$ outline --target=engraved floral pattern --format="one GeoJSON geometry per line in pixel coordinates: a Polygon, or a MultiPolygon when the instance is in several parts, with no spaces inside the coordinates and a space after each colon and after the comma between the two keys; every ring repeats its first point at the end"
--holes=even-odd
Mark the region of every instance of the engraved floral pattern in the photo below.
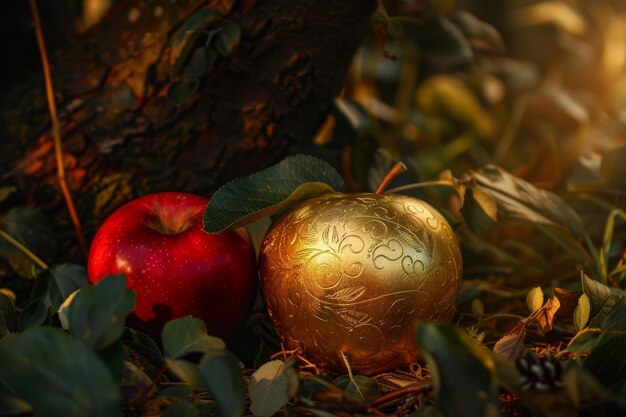
{"type": "Polygon", "coordinates": [[[449,320],[454,312],[460,284],[461,256],[454,233],[440,214],[424,202],[408,197],[396,195],[336,195],[308,200],[278,220],[267,234],[260,255],[261,285],[269,312],[277,331],[290,348],[301,347],[305,355],[324,368],[339,370],[343,367],[339,351],[346,353],[355,372],[369,374],[405,364],[417,358],[413,329],[418,320],[449,320]]]}

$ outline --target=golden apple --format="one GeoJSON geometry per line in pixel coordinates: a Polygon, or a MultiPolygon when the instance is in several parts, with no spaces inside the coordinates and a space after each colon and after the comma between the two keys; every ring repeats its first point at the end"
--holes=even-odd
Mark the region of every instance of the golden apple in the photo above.
{"type": "Polygon", "coordinates": [[[265,236],[260,253],[260,272],[261,286],[268,311],[277,332],[290,349],[301,349],[303,355],[320,368],[332,372],[346,372],[342,351],[354,372],[367,375],[411,364],[419,357],[415,341],[415,323],[426,320],[449,321],[455,312],[462,271],[462,262],[458,241],[450,226],[439,212],[423,201],[401,194],[329,194],[300,203],[276,221],[265,236]]]}

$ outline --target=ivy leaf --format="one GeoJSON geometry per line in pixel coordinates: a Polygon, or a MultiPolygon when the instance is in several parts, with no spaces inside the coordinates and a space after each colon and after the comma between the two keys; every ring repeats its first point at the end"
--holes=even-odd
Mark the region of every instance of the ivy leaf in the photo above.
{"type": "Polygon", "coordinates": [[[180,106],[184,104],[197,90],[199,84],[197,80],[191,81],[178,81],[171,84],[168,89],[167,96],[175,105],[180,106]]]}
{"type": "Polygon", "coordinates": [[[103,350],[119,340],[124,331],[125,319],[134,307],[136,297],[134,291],[127,289],[124,276],[107,276],[94,285],[84,286],[76,295],[69,308],[69,317],[70,333],[76,338],[95,350],[103,350]]]}
{"type": "Polygon", "coordinates": [[[599,327],[603,320],[615,306],[618,300],[616,296],[612,294],[610,288],[597,281],[590,278],[583,273],[581,278],[583,291],[589,299],[590,305],[590,317],[591,317],[589,325],[592,327],[599,327]]]}
{"type": "Polygon", "coordinates": [[[352,380],[349,375],[342,375],[336,378],[334,382],[336,386],[342,389],[347,393],[360,400],[369,401],[378,397],[380,393],[380,387],[378,383],[375,379],[359,375],[354,375],[352,380]]]}
{"type": "Polygon", "coordinates": [[[0,340],[0,365],[3,380],[19,398],[27,402],[40,417],[55,417],[59,416],[76,417],[90,416],[97,417],[118,417],[121,399],[116,380],[100,359],[83,344],[73,339],[59,329],[43,326],[28,329],[21,333],[0,340]]]}
{"type": "Polygon", "coordinates": [[[589,319],[590,315],[591,307],[590,303],[589,298],[586,294],[583,294],[579,297],[577,306],[574,312],[574,318],[573,318],[576,329],[580,332],[586,325],[589,319]]]}
{"type": "Polygon", "coordinates": [[[203,30],[209,27],[217,25],[222,21],[222,17],[217,9],[203,8],[193,14],[185,20],[172,36],[170,59],[171,67],[171,77],[174,78],[180,73],[187,59],[189,54],[193,48],[196,40],[203,30]]]}
{"type": "Polygon", "coordinates": [[[16,331],[17,329],[17,318],[16,314],[15,309],[11,300],[8,296],[1,292],[0,293],[0,338],[5,336],[16,331]]]}
{"type": "Polygon", "coordinates": [[[494,360],[490,352],[474,343],[467,335],[448,325],[432,323],[417,324],[417,343],[432,373],[434,386],[439,399],[438,406],[446,416],[454,416],[481,417],[487,415],[499,408],[497,387],[495,381],[495,365],[494,360]]]}
{"type": "Polygon", "coordinates": [[[226,344],[219,338],[208,335],[206,325],[202,320],[189,316],[182,318],[170,321],[164,326],[162,334],[162,340],[165,355],[172,359],[179,359],[191,353],[206,353],[212,350],[224,349],[226,344]]]}
{"type": "Polygon", "coordinates": [[[275,360],[264,364],[258,370],[253,373],[248,387],[251,403],[251,410],[254,415],[262,417],[268,417],[273,415],[285,405],[297,390],[299,382],[296,372],[292,367],[279,360],[275,360]]]}
{"type": "Polygon", "coordinates": [[[294,155],[286,158],[279,163],[267,169],[246,177],[234,180],[226,184],[216,192],[205,209],[204,216],[204,230],[210,233],[218,233],[244,225],[279,212],[284,209],[299,201],[335,191],[342,191],[344,186],[341,176],[327,163],[319,159],[303,155],[294,155]]]}
{"type": "Polygon", "coordinates": [[[217,412],[220,417],[238,417],[242,415],[244,406],[245,396],[245,388],[241,370],[239,366],[239,361],[233,354],[226,350],[216,350],[206,354],[200,364],[200,378],[202,385],[209,393],[216,403],[217,412]]]}
{"type": "Polygon", "coordinates": [[[538,286],[531,289],[528,293],[526,299],[526,303],[528,308],[531,313],[534,313],[542,307],[544,300],[544,296],[541,288],[538,286]]]}
{"type": "MultiPolygon", "coordinates": [[[[27,207],[17,207],[0,216],[0,227],[15,239],[41,258],[48,258],[54,251],[55,247],[54,234],[49,222],[38,210],[27,207]]],[[[20,275],[27,278],[34,278],[36,274],[35,266],[31,260],[19,250],[0,237],[0,257],[5,258],[13,270],[20,275]]]]}
{"type": "Polygon", "coordinates": [[[238,23],[234,21],[229,21],[224,27],[220,33],[217,39],[216,44],[216,49],[218,53],[225,57],[230,56],[239,43],[241,36],[241,29],[238,23]]]}

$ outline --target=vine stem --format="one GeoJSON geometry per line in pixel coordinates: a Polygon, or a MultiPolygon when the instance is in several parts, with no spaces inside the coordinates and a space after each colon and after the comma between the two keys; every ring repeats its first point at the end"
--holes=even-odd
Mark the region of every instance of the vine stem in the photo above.
{"type": "Polygon", "coordinates": [[[25,255],[33,262],[37,265],[44,270],[46,270],[49,268],[47,264],[36,255],[7,232],[0,227],[0,237],[1,237],[20,251],[25,255]]]}
{"type": "Polygon", "coordinates": [[[87,245],[82,228],[66,179],[59,122],[54,96],[54,91],[51,76],[50,66],[47,54],[38,8],[35,0],[29,0],[38,46],[44,74],[46,93],[51,122],[57,170],[57,178],[69,212],[75,231],[79,243],[85,255],[88,253],[87,245]]]}

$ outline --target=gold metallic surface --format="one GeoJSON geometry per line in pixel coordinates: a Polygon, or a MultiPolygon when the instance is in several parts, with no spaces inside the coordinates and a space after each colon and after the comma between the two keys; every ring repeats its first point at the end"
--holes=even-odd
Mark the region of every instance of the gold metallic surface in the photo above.
{"type": "Polygon", "coordinates": [[[305,201],[278,220],[268,232],[261,247],[260,260],[261,286],[269,313],[277,332],[290,349],[301,348],[303,355],[325,370],[342,373],[346,371],[340,352],[345,353],[354,372],[369,375],[412,363],[419,357],[415,344],[415,322],[424,320],[449,321],[455,311],[462,272],[462,260],[457,240],[450,226],[438,212],[425,202],[410,197],[391,194],[332,194],[305,201]]]}

